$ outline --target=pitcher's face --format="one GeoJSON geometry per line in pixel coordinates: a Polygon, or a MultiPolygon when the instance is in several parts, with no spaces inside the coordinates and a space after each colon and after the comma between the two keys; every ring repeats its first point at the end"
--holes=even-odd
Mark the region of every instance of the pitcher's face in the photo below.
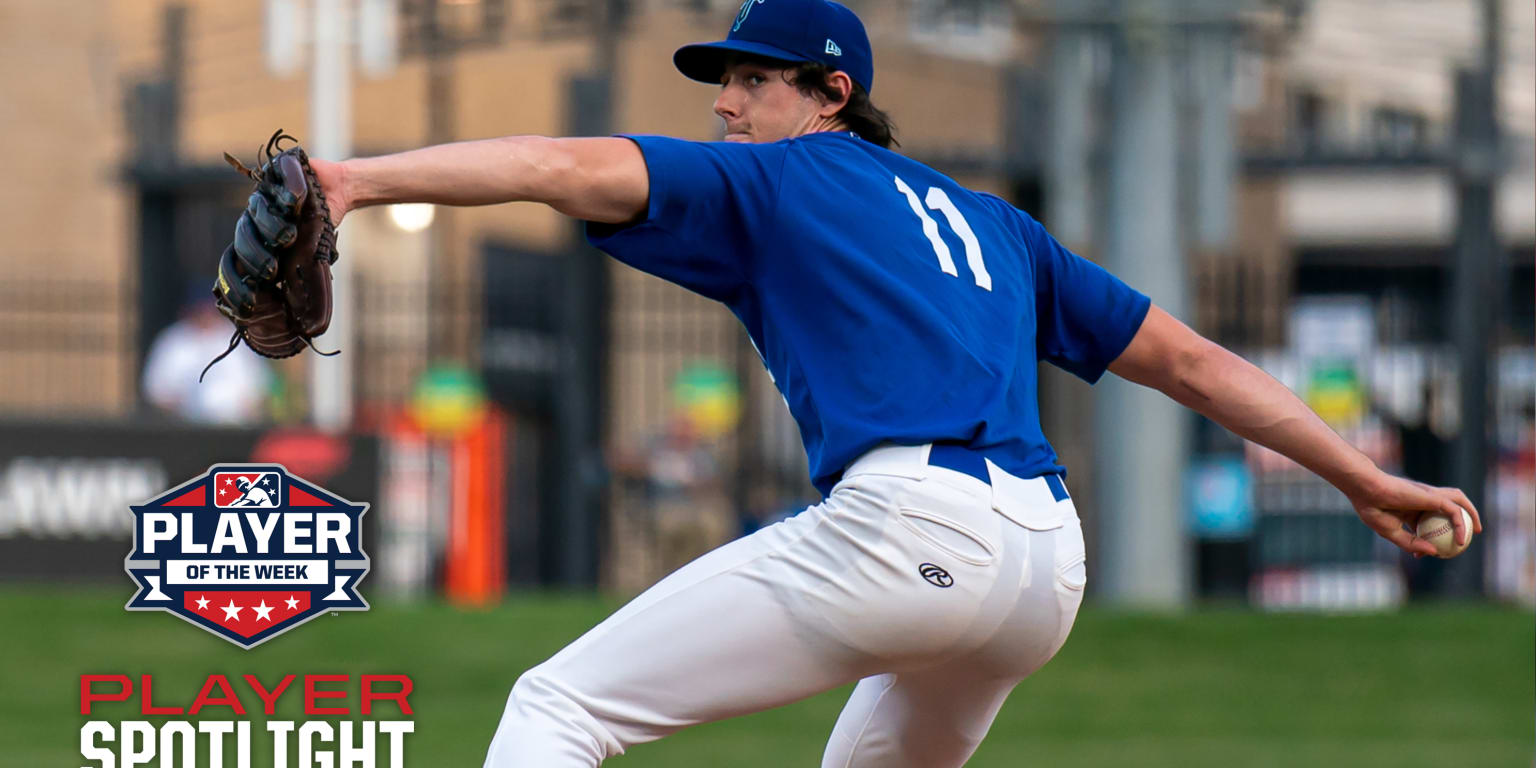
{"type": "Polygon", "coordinates": [[[725,122],[725,142],[769,143],[806,134],[815,121],[823,104],[813,93],[804,93],[789,81],[786,70],[749,62],[739,62],[727,66],[722,76],[722,89],[714,104],[714,110],[725,122]]]}

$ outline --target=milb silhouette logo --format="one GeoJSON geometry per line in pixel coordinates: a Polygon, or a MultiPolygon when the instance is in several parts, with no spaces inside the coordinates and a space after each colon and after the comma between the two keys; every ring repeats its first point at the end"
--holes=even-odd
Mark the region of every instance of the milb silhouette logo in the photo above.
{"type": "Polygon", "coordinates": [[[214,476],[214,486],[215,506],[220,508],[245,507],[275,508],[281,492],[281,476],[276,472],[216,472],[214,476]]]}
{"type": "Polygon", "coordinates": [[[204,474],[131,509],[134,517],[134,547],[125,561],[125,570],[140,588],[125,607],[135,611],[164,610],[248,650],[307,621],[325,611],[368,610],[368,604],[355,590],[371,566],[361,544],[361,520],[369,505],[352,503],[287,472],[281,465],[214,465],[204,474]]]}

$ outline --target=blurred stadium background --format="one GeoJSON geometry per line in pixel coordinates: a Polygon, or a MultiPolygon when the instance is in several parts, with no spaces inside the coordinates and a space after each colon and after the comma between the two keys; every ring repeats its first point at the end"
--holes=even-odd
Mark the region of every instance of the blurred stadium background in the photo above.
{"type": "MultiPolygon", "coordinates": [[[[434,765],[477,761],[510,681],[613,606],[699,553],[813,503],[796,429],[740,328],[725,310],[585,248],[576,225],[535,205],[456,210],[401,206],[355,212],[342,228],[338,320],[321,343],[341,356],[222,362],[201,390],[189,381],[227,340],[227,325],[206,313],[207,284],[249,187],[220,157],[242,157],[282,126],[322,157],[378,154],[432,143],[509,134],[600,135],[619,130],[718,139],[712,89],[685,81],[669,63],[677,44],[720,37],[737,0],[0,0],[0,130],[15,179],[0,192],[0,622],[40,656],[74,632],[126,632],[147,647],[193,645],[211,667],[344,655],[326,644],[366,640],[390,649],[360,658],[422,664],[422,688],[475,714],[433,726],[434,765]],[[129,506],[220,461],[273,461],[355,500],[369,501],[372,615],[343,618],[370,631],[314,628],[243,657],[164,617],[123,614],[129,506]],[[474,672],[433,656],[477,632],[474,672]]],[[[1406,560],[1358,524],[1342,495],[1283,459],[1119,381],[1089,386],[1046,367],[1041,408],[1090,538],[1090,601],[1080,633],[1038,684],[1089,716],[1125,691],[1113,681],[1141,638],[1177,656],[1145,691],[1179,689],[1158,711],[1170,720],[1055,729],[1041,702],[1010,705],[998,727],[1062,762],[1123,765],[1126,753],[1186,764],[1520,764],[1532,758],[1532,609],[1536,607],[1536,146],[1536,13],[1526,0],[870,0],[851,2],[871,31],[880,83],[873,100],[896,117],[903,152],[1034,213],[1066,244],[1120,274],[1199,330],[1274,373],[1385,469],[1467,490],[1489,531],[1456,561],[1406,560]],[[1441,694],[1462,703],[1459,737],[1424,737],[1422,713],[1367,734],[1295,716],[1312,690],[1385,707],[1436,702],[1349,639],[1399,660],[1467,632],[1478,670],[1441,694]],[[1229,728],[1235,690],[1274,683],[1264,660],[1278,658],[1306,682],[1272,710],[1236,710],[1279,723],[1272,733],[1229,728]],[[1294,644],[1346,654],[1311,674],[1294,644]],[[1278,758],[1288,728],[1319,751],[1278,758]],[[1211,717],[1207,743],[1183,722],[1211,717]],[[1296,615],[1351,613],[1336,623],[1296,615]]],[[[735,764],[724,746],[783,737],[811,761],[837,707],[826,700],[661,751],[637,750],[633,765],[735,764]]],[[[70,688],[69,676],[109,658],[155,671],[162,658],[83,647],[48,666],[11,669],[0,688],[70,688]]],[[[38,743],[44,728],[14,737],[29,766],[69,758],[74,736],[38,743]]],[[[1015,765],[1001,747],[976,763],[1015,765]]]]}

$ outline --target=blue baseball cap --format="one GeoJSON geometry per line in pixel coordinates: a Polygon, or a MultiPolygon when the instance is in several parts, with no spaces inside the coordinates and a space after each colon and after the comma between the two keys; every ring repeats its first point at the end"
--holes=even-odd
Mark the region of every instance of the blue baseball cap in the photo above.
{"type": "Polygon", "coordinates": [[[871,47],[863,25],[853,12],[841,4],[827,0],[744,0],[725,41],[686,45],[674,53],[674,64],[687,78],[718,85],[727,59],[734,53],[744,53],[788,63],[817,62],[844,72],[867,92],[872,88],[873,68],[871,47]]]}

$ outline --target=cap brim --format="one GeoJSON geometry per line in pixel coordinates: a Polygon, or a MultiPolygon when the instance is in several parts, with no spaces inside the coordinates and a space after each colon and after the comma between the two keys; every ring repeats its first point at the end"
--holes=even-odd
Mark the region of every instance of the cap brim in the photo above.
{"type": "Polygon", "coordinates": [[[755,42],[726,40],[717,42],[686,45],[676,51],[673,58],[676,68],[687,77],[697,81],[719,85],[727,61],[733,54],[743,53],[784,62],[790,64],[809,61],[806,57],[774,46],[755,42]]]}

